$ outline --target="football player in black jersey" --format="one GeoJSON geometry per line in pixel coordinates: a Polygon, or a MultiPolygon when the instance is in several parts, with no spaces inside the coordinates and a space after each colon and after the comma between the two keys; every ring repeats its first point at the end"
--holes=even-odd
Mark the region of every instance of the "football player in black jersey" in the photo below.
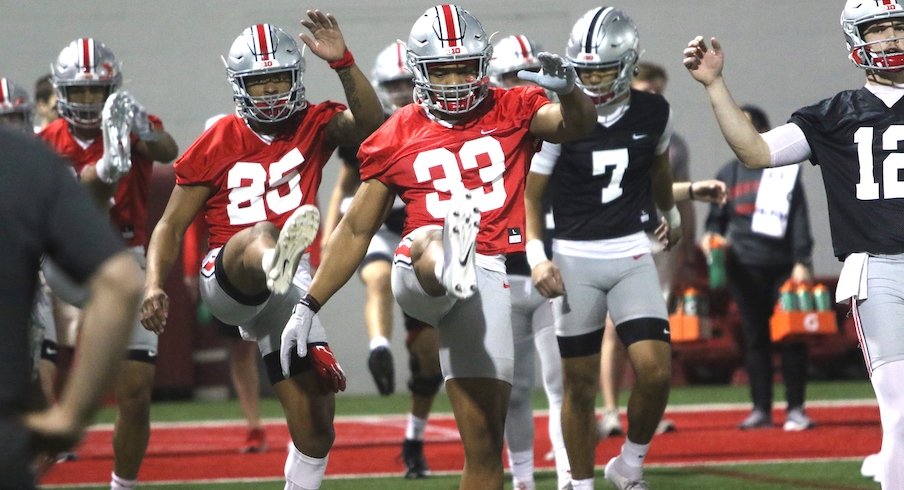
{"type": "Polygon", "coordinates": [[[599,379],[603,320],[609,312],[635,371],[636,380],[628,406],[628,435],[621,453],[606,464],[605,477],[618,488],[647,488],[642,471],[643,461],[668,399],[671,370],[670,332],[666,308],[651,254],[650,230],[668,249],[681,238],[681,222],[674,201],[668,151],[671,132],[671,110],[663,96],[632,90],[630,86],[639,52],[637,30],[631,19],[618,9],[601,7],[590,10],[574,25],[565,54],[578,71],[580,87],[594,100],[599,119],[589,136],[559,146],[546,144],[532,163],[526,190],[527,230],[527,253],[534,284],[543,295],[557,298],[553,305],[556,332],[562,358],[564,387],[562,426],[575,490],[593,488],[594,451],[597,440],[594,405],[599,379]],[[540,198],[549,184],[555,223],[554,264],[543,252],[540,198]],[[653,203],[665,217],[658,219],[653,203]]]}
{"type": "Polygon", "coordinates": [[[870,376],[879,405],[883,431],[881,480],[884,488],[904,488],[904,383],[904,306],[904,228],[904,186],[901,181],[900,143],[904,136],[904,5],[900,0],[848,0],[840,18],[852,63],[865,70],[865,87],[846,91],[795,112],[787,124],[760,135],[731,97],[722,75],[724,56],[721,44],[713,37],[709,47],[700,35],[691,41],[684,51],[684,63],[693,78],[704,86],[725,139],[742,163],[751,168],[764,168],[798,163],[808,159],[821,169],[826,192],[834,253],[844,263],[836,293],[836,301],[850,303],[870,376]]]}

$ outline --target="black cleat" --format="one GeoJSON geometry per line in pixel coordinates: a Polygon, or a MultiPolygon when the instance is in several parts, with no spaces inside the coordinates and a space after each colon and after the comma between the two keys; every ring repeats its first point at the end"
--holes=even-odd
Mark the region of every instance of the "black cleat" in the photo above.
{"type": "Polygon", "coordinates": [[[418,479],[425,478],[429,475],[430,471],[425,459],[423,449],[423,441],[404,439],[402,447],[402,452],[401,456],[406,466],[406,471],[404,477],[407,479],[418,479]]]}
{"type": "Polygon", "coordinates": [[[387,346],[380,346],[370,351],[368,362],[368,367],[376,385],[380,395],[387,396],[394,393],[395,383],[394,363],[392,354],[390,350],[387,346]]]}

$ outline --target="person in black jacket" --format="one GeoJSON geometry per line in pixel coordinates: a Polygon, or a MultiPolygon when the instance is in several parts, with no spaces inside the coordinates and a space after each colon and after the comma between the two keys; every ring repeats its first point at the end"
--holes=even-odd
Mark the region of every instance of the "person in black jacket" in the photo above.
{"type": "MultiPolygon", "coordinates": [[[[727,285],[741,315],[745,363],[751,390],[754,410],[739,426],[740,430],[772,427],[773,345],[770,336],[770,321],[780,286],[790,277],[795,281],[811,281],[811,256],[813,245],[806,199],[797,167],[788,167],[777,169],[749,169],[734,159],[721,168],[716,177],[728,184],[728,200],[724,206],[711,205],[701,246],[708,255],[713,238],[726,240],[728,245],[726,263],[727,285]]],[[[784,430],[795,431],[809,429],[813,424],[804,411],[808,347],[803,342],[776,344],[782,354],[782,373],[786,391],[787,409],[784,430]]],[[[758,131],[762,133],[771,129],[766,115],[759,107],[749,105],[741,107],[758,131]]]]}
{"type": "Polygon", "coordinates": [[[0,284],[4,285],[0,300],[0,333],[4,340],[0,345],[0,428],[3,440],[0,444],[0,487],[22,489],[35,488],[31,464],[37,454],[52,455],[72,448],[79,440],[92,418],[124,352],[131,326],[137,318],[143,274],[137,263],[123,247],[106,219],[68,170],[68,165],[32,137],[0,128],[0,223],[4,224],[0,242],[0,284]],[[78,284],[88,288],[90,299],[84,308],[85,319],[72,371],[57,404],[47,408],[31,406],[29,392],[32,383],[33,363],[29,323],[41,259],[45,255],[53,260],[78,284]]]}

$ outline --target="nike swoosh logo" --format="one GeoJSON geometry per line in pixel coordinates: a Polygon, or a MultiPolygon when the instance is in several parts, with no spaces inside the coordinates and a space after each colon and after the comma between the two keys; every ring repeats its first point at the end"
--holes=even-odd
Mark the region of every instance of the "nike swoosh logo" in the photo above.
{"type": "Polygon", "coordinates": [[[670,335],[670,330],[668,329],[664,329],[664,334],[669,335],[670,335]]]}
{"type": "Polygon", "coordinates": [[[486,130],[480,130],[481,134],[484,135],[488,135],[496,131],[499,128],[492,128],[494,129],[486,130]]]}
{"type": "Polygon", "coordinates": [[[639,134],[635,133],[631,135],[633,140],[638,140],[642,139],[646,137],[646,134],[639,134]]]}
{"type": "Polygon", "coordinates": [[[464,254],[463,258],[459,259],[459,261],[460,265],[464,266],[466,263],[469,257],[473,251],[476,241],[471,243],[468,249],[466,254],[464,254]]]}

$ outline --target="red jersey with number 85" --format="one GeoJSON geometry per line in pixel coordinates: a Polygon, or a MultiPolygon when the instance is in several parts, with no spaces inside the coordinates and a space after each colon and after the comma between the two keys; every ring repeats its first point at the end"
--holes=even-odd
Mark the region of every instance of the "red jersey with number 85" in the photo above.
{"type": "Polygon", "coordinates": [[[528,131],[535,113],[549,101],[541,87],[530,86],[508,89],[491,88],[488,96],[466,121],[449,127],[429,117],[423,108],[415,104],[410,104],[397,111],[361,145],[358,155],[361,181],[376,179],[397,192],[406,205],[407,216],[404,229],[404,235],[424,225],[442,225],[447,212],[448,202],[452,193],[470,190],[480,204],[481,220],[476,250],[479,254],[492,255],[523,250],[524,207],[523,202],[524,185],[531,158],[538,148],[539,141],[528,131]]]}
{"type": "Polygon", "coordinates": [[[209,231],[209,245],[211,249],[222,246],[236,233],[259,222],[268,221],[280,229],[293,211],[304,204],[315,204],[316,195],[322,176],[322,169],[336,147],[327,141],[325,128],[334,115],[346,109],[344,105],[330,101],[308,106],[303,113],[295,131],[269,140],[252,131],[241,117],[233,114],[222,118],[201,135],[189,149],[175,162],[176,185],[201,185],[211,187],[212,193],[206,204],[205,217],[209,231]]]}

